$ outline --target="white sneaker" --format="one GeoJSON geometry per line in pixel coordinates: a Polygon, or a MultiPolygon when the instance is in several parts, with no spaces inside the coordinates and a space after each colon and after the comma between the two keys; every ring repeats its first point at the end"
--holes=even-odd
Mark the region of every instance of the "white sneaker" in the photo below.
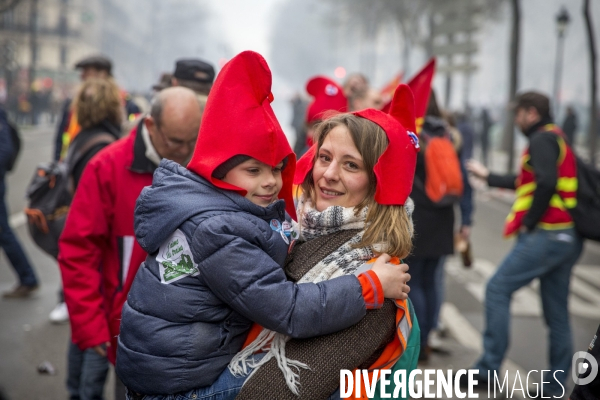
{"type": "Polygon", "coordinates": [[[66,304],[67,303],[61,302],[53,309],[49,315],[49,319],[52,323],[61,324],[59,323],[64,323],[69,321],[69,317],[68,310],[66,304]]]}

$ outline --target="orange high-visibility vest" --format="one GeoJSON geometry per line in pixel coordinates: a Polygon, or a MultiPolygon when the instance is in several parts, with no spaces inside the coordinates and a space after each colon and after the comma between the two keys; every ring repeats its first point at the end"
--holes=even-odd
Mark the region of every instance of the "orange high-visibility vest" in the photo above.
{"type": "MultiPolygon", "coordinates": [[[[569,228],[574,226],[574,222],[568,210],[574,208],[577,204],[576,192],[578,186],[576,164],[576,158],[571,148],[567,145],[562,132],[559,127],[553,124],[548,124],[541,129],[546,132],[550,132],[556,135],[560,151],[557,166],[558,177],[556,187],[556,192],[552,197],[546,211],[538,223],[538,227],[548,230],[569,228]]],[[[516,182],[516,198],[505,224],[504,235],[508,237],[517,233],[522,224],[522,220],[531,207],[533,200],[533,193],[537,187],[533,169],[529,162],[530,160],[529,148],[527,148],[522,156],[521,171],[516,182]]]]}
{"type": "Polygon", "coordinates": [[[77,120],[77,117],[71,108],[68,117],[68,122],[66,126],[66,130],[62,134],[62,144],[60,156],[61,161],[65,159],[70,143],[74,140],[75,136],[80,132],[81,128],[77,120]]]}

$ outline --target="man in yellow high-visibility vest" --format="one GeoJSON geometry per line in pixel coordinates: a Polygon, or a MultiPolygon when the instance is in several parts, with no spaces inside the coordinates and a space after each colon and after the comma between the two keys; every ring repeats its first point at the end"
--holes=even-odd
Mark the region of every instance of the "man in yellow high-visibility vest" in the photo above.
{"type": "Polygon", "coordinates": [[[510,302],[513,293],[536,278],[540,280],[540,290],[545,322],[549,329],[550,368],[544,379],[543,395],[548,396],[564,396],[565,381],[569,373],[573,351],[568,306],[569,282],[572,268],[582,252],[582,239],[577,233],[569,210],[576,206],[577,177],[576,158],[562,131],[552,123],[549,98],[537,92],[527,92],[518,95],[515,104],[515,123],[528,139],[529,143],[522,156],[520,174],[503,176],[491,173],[480,163],[471,160],[467,168],[476,176],[486,180],[489,186],[508,188],[516,190],[516,199],[506,220],[504,232],[506,237],[516,236],[516,244],[487,284],[485,304],[486,323],[483,343],[484,353],[473,368],[479,370],[479,384],[486,388],[488,373],[498,372],[508,347],[510,320],[510,302]]]}

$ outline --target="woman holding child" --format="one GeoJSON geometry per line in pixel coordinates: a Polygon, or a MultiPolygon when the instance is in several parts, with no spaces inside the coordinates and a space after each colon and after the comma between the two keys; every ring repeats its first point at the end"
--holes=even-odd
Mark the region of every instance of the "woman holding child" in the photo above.
{"type": "MultiPolygon", "coordinates": [[[[404,86],[397,90],[389,115],[373,109],[337,115],[324,120],[316,130],[316,144],[298,163],[295,181],[301,185],[302,194],[297,205],[299,240],[283,267],[289,279],[300,282],[318,282],[338,276],[360,273],[371,259],[383,252],[399,258],[407,257],[412,247],[412,202],[409,198],[419,142],[414,134],[414,115],[410,90],[404,86]]],[[[291,340],[282,346],[274,340],[267,355],[245,383],[236,400],[263,398],[292,399],[326,399],[340,385],[340,369],[375,369],[392,367],[400,355],[405,353],[412,321],[406,301],[386,301],[381,308],[372,310],[358,323],[340,332],[305,340],[291,340]],[[283,350],[285,346],[285,357],[279,357],[283,350]],[[293,368],[284,368],[287,358],[288,364],[293,368]],[[398,329],[403,323],[406,330],[398,329]]],[[[239,360],[255,349],[258,340],[233,359],[229,369],[237,373],[239,360]]],[[[408,364],[414,368],[419,345],[412,340],[408,364]]]]}
{"type": "Polygon", "coordinates": [[[405,87],[398,97],[397,106],[392,106],[392,116],[375,110],[344,114],[324,122],[315,148],[304,157],[298,171],[303,181],[304,196],[299,201],[299,224],[286,220],[284,209],[295,218],[291,188],[296,160],[270,106],[271,75],[263,58],[252,52],[241,53],[225,65],[210,94],[195,153],[187,169],[163,160],[154,178],[153,186],[143,191],[136,208],[136,237],[150,255],[138,272],[124,309],[117,357],[117,372],[129,390],[129,399],[194,399],[234,398],[245,379],[245,373],[254,368],[256,375],[249,379],[247,388],[263,373],[273,382],[270,398],[328,398],[339,383],[339,368],[354,368],[375,363],[391,367],[405,349],[412,322],[405,300],[384,303],[384,297],[406,299],[406,267],[387,263],[391,258],[385,253],[370,264],[376,256],[386,252],[395,257],[405,257],[410,252],[412,227],[409,195],[418,145],[403,126],[414,127],[414,114],[410,111],[412,99],[405,87]],[[311,362],[326,356],[322,345],[347,339],[346,343],[362,348],[356,357],[326,358],[325,378],[311,362]],[[309,347],[294,353],[297,339],[315,337],[305,341],[309,347]]]}

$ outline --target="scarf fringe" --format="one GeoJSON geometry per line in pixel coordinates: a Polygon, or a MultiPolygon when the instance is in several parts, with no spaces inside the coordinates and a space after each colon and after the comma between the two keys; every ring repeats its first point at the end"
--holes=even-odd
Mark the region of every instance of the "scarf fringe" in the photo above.
{"type": "Polygon", "coordinates": [[[263,329],[257,338],[248,346],[234,357],[229,365],[229,369],[234,376],[238,376],[247,375],[250,368],[252,371],[245,381],[246,383],[258,369],[261,366],[273,358],[275,358],[279,368],[283,373],[286,384],[292,393],[297,396],[299,395],[298,386],[300,385],[299,380],[299,372],[301,368],[310,370],[307,364],[294,360],[288,359],[285,354],[285,347],[286,343],[290,338],[286,335],[263,329]],[[260,361],[256,362],[250,357],[256,352],[262,350],[266,350],[270,342],[270,347],[264,357],[260,361]]]}
{"type": "Polygon", "coordinates": [[[260,362],[256,362],[250,357],[254,354],[261,351],[270,351],[269,344],[274,338],[276,332],[265,329],[263,329],[254,341],[241,351],[236,354],[230,362],[228,367],[230,371],[234,376],[239,377],[243,375],[247,375],[249,369],[253,369],[262,364],[262,362],[266,356],[260,362]]]}

